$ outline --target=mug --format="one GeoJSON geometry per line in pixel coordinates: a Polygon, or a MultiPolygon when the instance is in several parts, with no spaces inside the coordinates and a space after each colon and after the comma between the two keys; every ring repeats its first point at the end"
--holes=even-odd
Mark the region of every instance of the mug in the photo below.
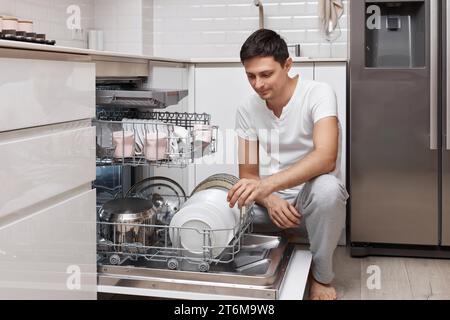
{"type": "Polygon", "coordinates": [[[122,158],[133,157],[134,155],[134,132],[128,131],[115,131],[117,132],[113,132],[113,145],[116,147],[114,155],[115,158],[122,158]]]}
{"type": "Polygon", "coordinates": [[[199,141],[200,141],[205,145],[209,145],[212,141],[212,125],[207,125],[197,124],[193,126],[194,136],[194,142],[199,141]]]}
{"type": "Polygon", "coordinates": [[[155,133],[149,132],[146,137],[145,142],[144,150],[145,158],[151,161],[167,159],[168,147],[168,138],[167,134],[160,132],[155,133]]]}

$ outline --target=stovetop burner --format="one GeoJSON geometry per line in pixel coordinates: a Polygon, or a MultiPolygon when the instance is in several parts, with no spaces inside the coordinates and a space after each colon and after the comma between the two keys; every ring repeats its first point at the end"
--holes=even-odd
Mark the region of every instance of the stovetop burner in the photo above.
{"type": "Polygon", "coordinates": [[[24,42],[37,44],[50,45],[55,45],[57,41],[53,40],[43,39],[34,38],[36,37],[19,36],[11,34],[0,34],[0,39],[3,40],[7,40],[20,42],[24,42]]]}

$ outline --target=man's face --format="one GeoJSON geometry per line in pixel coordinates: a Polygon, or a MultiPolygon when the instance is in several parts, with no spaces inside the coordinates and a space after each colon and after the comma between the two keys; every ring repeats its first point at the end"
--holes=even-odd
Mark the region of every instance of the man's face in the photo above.
{"type": "Polygon", "coordinates": [[[289,78],[288,73],[292,64],[292,60],[289,58],[283,66],[272,57],[254,57],[254,58],[244,61],[244,66],[249,82],[258,95],[264,100],[270,100],[276,98],[282,91],[289,78]]]}

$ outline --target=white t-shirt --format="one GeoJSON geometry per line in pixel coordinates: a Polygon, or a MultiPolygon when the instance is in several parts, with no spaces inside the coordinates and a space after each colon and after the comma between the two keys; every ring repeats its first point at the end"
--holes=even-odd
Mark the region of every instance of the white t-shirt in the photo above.
{"type": "MultiPolygon", "coordinates": [[[[252,95],[249,99],[239,106],[236,117],[236,129],[238,136],[246,140],[254,141],[258,140],[260,145],[260,176],[263,177],[275,174],[290,167],[313,151],[314,147],[313,140],[313,134],[314,124],[324,118],[338,115],[336,94],[329,84],[299,79],[293,95],[288,104],[283,109],[279,119],[267,106],[265,101],[256,94],[252,95]]],[[[336,169],[332,174],[342,181],[340,170],[341,140],[339,138],[339,149],[336,169]]],[[[284,192],[298,192],[304,185],[288,190],[284,192]]]]}

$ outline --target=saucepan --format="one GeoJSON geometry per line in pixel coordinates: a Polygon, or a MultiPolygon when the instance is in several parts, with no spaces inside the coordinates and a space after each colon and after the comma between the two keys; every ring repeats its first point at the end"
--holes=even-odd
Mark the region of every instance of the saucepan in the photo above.
{"type": "Polygon", "coordinates": [[[125,198],[121,199],[116,199],[106,202],[102,207],[99,213],[99,221],[108,223],[101,224],[100,235],[107,240],[112,241],[116,248],[123,251],[133,251],[140,250],[139,248],[151,246],[154,243],[155,233],[154,227],[150,227],[156,224],[156,211],[154,210],[152,201],[138,198],[125,198]]]}

